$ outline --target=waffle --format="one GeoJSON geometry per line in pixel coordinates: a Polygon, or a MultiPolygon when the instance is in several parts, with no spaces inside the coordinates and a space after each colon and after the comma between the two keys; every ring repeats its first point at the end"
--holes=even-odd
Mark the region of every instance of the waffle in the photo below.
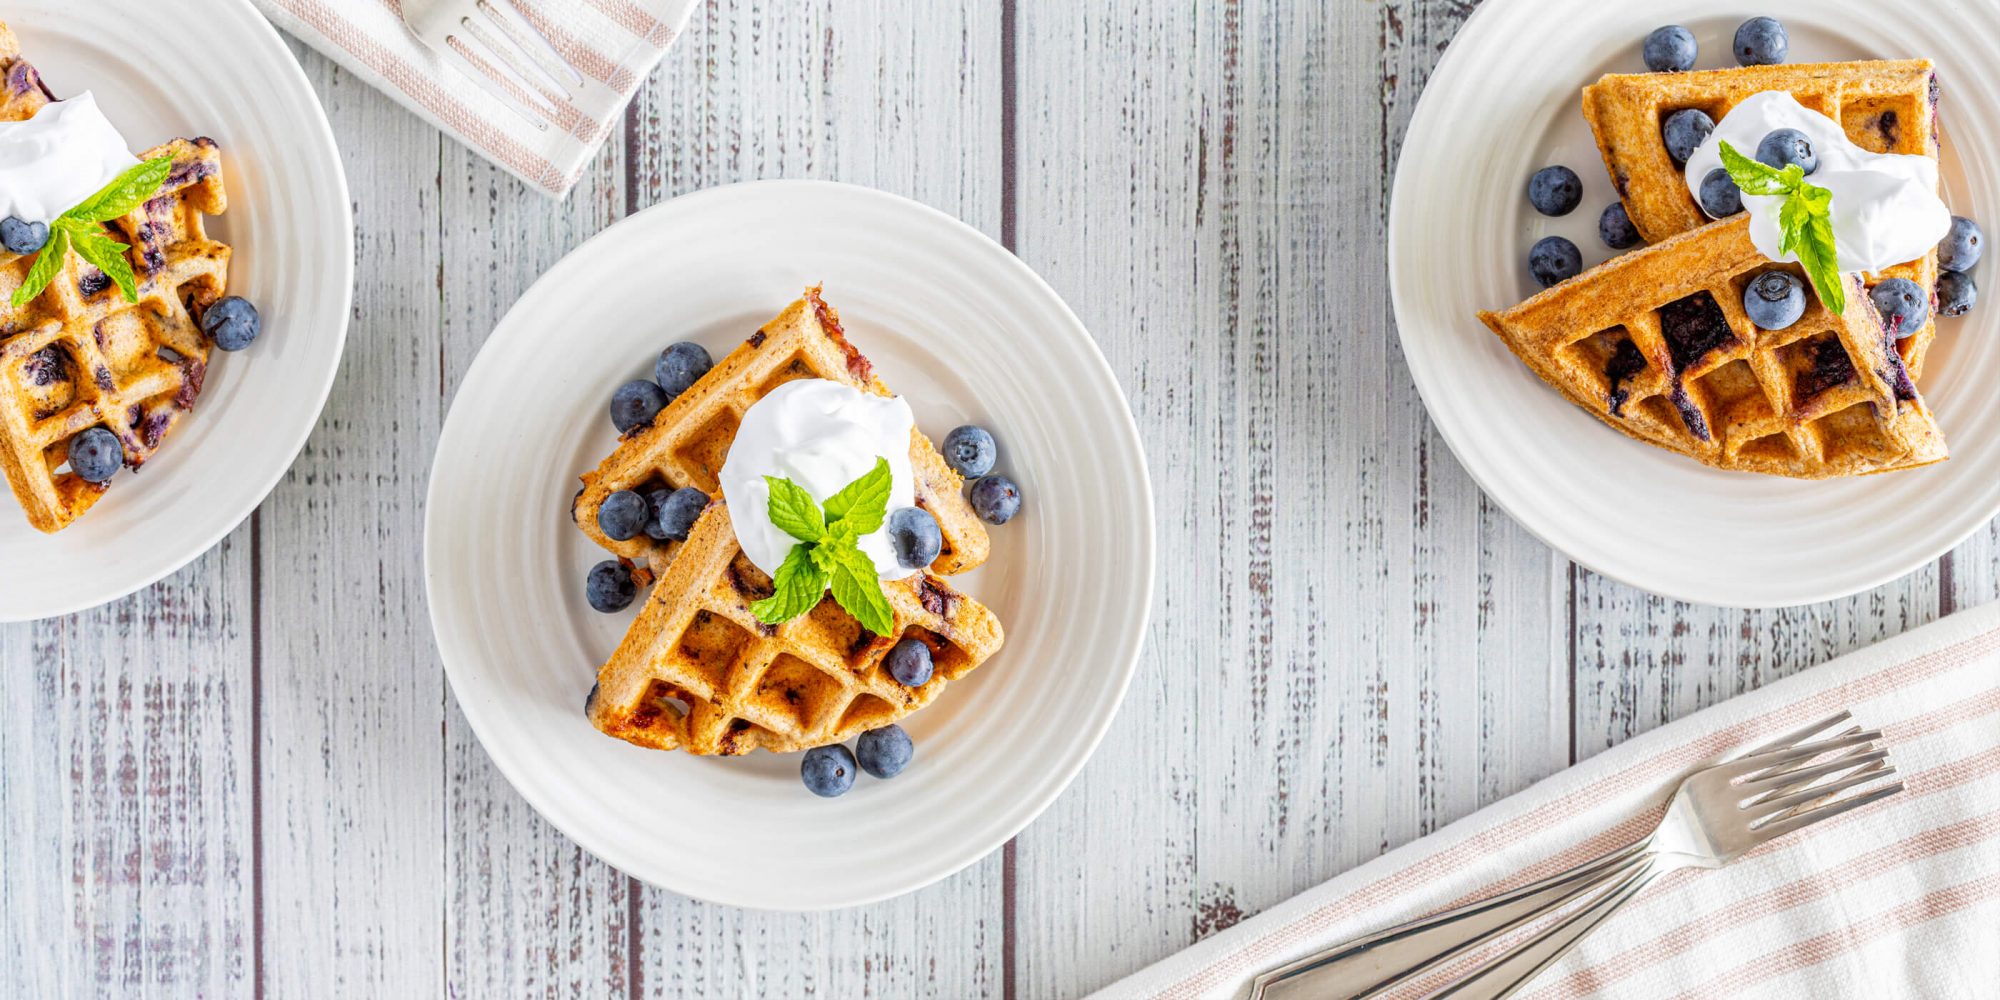
{"type": "MultiPolygon", "coordinates": [[[[1656,243],[1710,221],[1687,189],[1682,169],[1672,162],[1661,137],[1661,122],[1674,111],[1696,107],[1718,121],[1740,101],[1759,91],[1786,90],[1802,104],[1839,122],[1853,143],[1874,152],[1938,156],[1937,85],[1933,66],[1927,59],[1757,66],[1679,73],[1610,74],[1582,90],[1582,110],[1593,131],[1608,172],[1636,228],[1647,241],[1656,243]]],[[[1934,249],[1920,258],[1865,277],[1868,286],[1890,277],[1906,277],[1927,290],[1934,289],[1939,270],[1934,249]]],[[[1913,378],[1920,374],[1935,333],[1934,321],[1928,321],[1898,345],[1913,378]]]]}
{"type": "MultiPolygon", "coordinates": [[[[659,572],[670,562],[679,543],[654,539],[643,533],[629,540],[613,540],[598,527],[598,511],[609,495],[622,490],[696,487],[713,496],[720,495],[718,476],[744,412],[774,387],[795,379],[820,378],[841,381],[860,390],[886,396],[892,394],[873,373],[871,362],[847,341],[835,311],[824,303],[816,286],[756,332],[656,416],[651,426],[630,432],[596,470],[582,475],[583,486],[572,503],[573,520],[594,542],[621,557],[659,572]]],[[[942,533],[942,550],[930,569],[948,575],[968,571],[985,561],[990,547],[987,533],[963,495],[963,482],[921,432],[913,430],[910,446],[916,504],[935,515],[942,533]]]]}
{"type": "Polygon", "coordinates": [[[970,673],[1002,645],[1002,626],[988,609],[926,572],[883,585],[895,619],[894,638],[874,636],[828,596],[808,614],[775,627],[763,624],[752,615],[751,604],[771,594],[771,581],[740,552],[724,502],[710,504],[646,601],[621,644],[601,670],[586,709],[593,724],[604,733],[650,749],[681,749],[697,755],[738,755],[757,749],[786,752],[837,742],[897,721],[930,703],[950,683],[970,673]],[[894,642],[913,635],[932,647],[935,670],[930,680],[917,688],[900,685],[881,665],[894,642]]]}
{"type": "Polygon", "coordinates": [[[1619,257],[1541,292],[1507,311],[1479,315],[1533,371],[1577,404],[1627,435],[1720,468],[1812,479],[1864,474],[1925,465],[1946,458],[1945,443],[1857,278],[1849,275],[1845,313],[1831,314],[1811,293],[1802,319],[1783,331],[1760,330],[1743,314],[1741,293],[1752,277],[1778,266],[1805,280],[1796,265],[1775,265],[1759,254],[1749,236],[1747,215],[1705,226],[1619,257]]]}
{"type": "MultiPolygon", "coordinates": [[[[128,304],[108,277],[72,252],[48,287],[20,310],[8,303],[36,258],[0,251],[0,466],[35,529],[58,532],[91,507],[106,489],[66,471],[67,442],[73,434],[101,424],[121,440],[128,468],[142,467],[181,416],[190,410],[202,388],[210,346],[195,317],[223,293],[231,248],[204,235],[204,215],[221,213],[226,206],[217,145],[203,138],[173,141],[143,153],[141,159],[170,156],[175,164],[159,194],[130,214],[107,224],[113,237],[129,245],[140,301],[128,304]]],[[[7,98],[0,110],[15,120],[48,102],[33,68],[20,60],[14,37],[0,24],[0,65],[6,65],[7,98]]]]}

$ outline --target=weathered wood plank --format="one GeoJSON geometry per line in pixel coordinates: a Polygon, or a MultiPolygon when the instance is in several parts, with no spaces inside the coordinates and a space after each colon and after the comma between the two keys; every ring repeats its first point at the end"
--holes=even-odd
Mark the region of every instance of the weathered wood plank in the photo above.
{"type": "Polygon", "coordinates": [[[1078,307],[1127,387],[1154,465],[1163,567],[1146,661],[1119,722],[1076,787],[1017,841],[1019,995],[1067,994],[1102,984],[1510,791],[1566,763],[1566,677],[1557,562],[1485,503],[1428,426],[1395,344],[1380,256],[1389,168],[1423,76],[1464,10],[1434,3],[1317,7],[1258,2],[1176,8],[1024,2],[1019,7],[1018,251],[1078,307]]]}

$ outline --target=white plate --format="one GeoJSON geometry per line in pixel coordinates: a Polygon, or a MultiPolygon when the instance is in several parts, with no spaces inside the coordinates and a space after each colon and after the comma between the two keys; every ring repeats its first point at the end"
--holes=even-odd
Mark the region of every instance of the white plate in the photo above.
{"type": "Polygon", "coordinates": [[[1152,501],[1137,432],[1117,383],[1087,332],[1054,292],[1023,264],[976,230],[929,208],[874,190],[821,182],[773,181],[706,189],[627,218],[568,255],[526,292],[487,341],[458,391],[439,443],[426,516],[426,562],[433,627],[456,698],[488,752],[528,802],[585,849],[641,880],[695,897],[758,908],[816,910],[895,896],[951,874],[997,847],[1042,811],[1078,771],[1108,726],[1134,669],[1150,606],[1153,558],[1152,501]],[[584,603],[585,572],[606,556],[569,522],[577,480],[616,445],[605,407],[617,384],[649,373],[656,353],[674,340],[697,339],[718,359],[816,281],[853,338],[934,439],[965,421],[990,427],[1001,444],[999,468],[1023,486],[1024,513],[992,531],[990,562],[955,581],[997,613],[1007,633],[1002,651],[905,723],[918,748],[912,768],[889,782],[863,777],[845,797],[819,800],[800,784],[797,754],[708,759],[641,749],[601,735],[583,717],[584,696],[636,611],[602,616],[584,603]]]}
{"type": "Polygon", "coordinates": [[[211,220],[210,231],[234,247],[228,291],[254,301],[263,317],[263,335],[250,349],[237,354],[215,353],[199,402],[139,473],[121,472],[106,496],[69,528],[50,537],[32,529],[9,492],[0,487],[0,567],[35,566],[34,573],[0,572],[0,621],[31,620],[87,608],[131,593],[175,571],[212,547],[250,514],[282,477],[315,425],[338,366],[347,326],[353,267],[353,235],[345,178],[327,121],[297,62],[270,24],[243,0],[204,0],[198,17],[182,6],[149,0],[14,0],[0,12],[20,38],[24,54],[59,98],[88,89],[137,151],[175,137],[205,135],[216,139],[223,153],[228,212],[211,220]]]}
{"type": "Polygon", "coordinates": [[[1974,269],[1989,297],[1963,319],[1944,320],[1920,386],[1946,434],[1953,458],[1939,466],[1843,481],[1805,482],[1719,471],[1624,437],[1571,405],[1535,377],[1474,316],[1479,308],[1504,308],[1535,292],[1524,265],[1528,247],[1544,234],[1565,234],[1593,265],[1609,254],[1595,234],[1598,213],[1615,198],[1579,108],[1578,90],[1605,72],[1642,72],[1640,41],[1658,24],[1683,23],[1700,42],[1699,69],[1733,65],[1728,46],[1737,23],[1754,13],[1776,16],[1789,28],[1791,62],[1928,56],[1940,67],[1946,199],[1954,212],[2000,228],[2000,84],[1986,40],[2000,36],[2000,9],[1990,4],[1881,4],[1857,0],[1744,4],[1705,0],[1606,4],[1596,0],[1489,0],[1459,32],[1425,90],[1398,165],[1390,216],[1390,270],[1397,321],[1413,377],[1441,434],[1481,486],[1532,532],[1587,567],[1637,586],[1681,600],[1746,607],[1794,605],[1846,596],[1901,576],[1950,549],[2000,511],[2000,280],[1990,259],[1974,269]],[[1554,162],[1569,165],[1584,179],[1584,204],[1567,218],[1537,215],[1523,194],[1531,172],[1554,162]]]}

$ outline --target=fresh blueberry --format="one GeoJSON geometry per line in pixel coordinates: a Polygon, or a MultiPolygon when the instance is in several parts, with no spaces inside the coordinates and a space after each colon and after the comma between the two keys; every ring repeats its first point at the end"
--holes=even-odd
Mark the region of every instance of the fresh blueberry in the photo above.
{"type": "Polygon", "coordinates": [[[918,687],[928,682],[933,672],[933,658],[931,648],[920,639],[909,637],[901,640],[891,649],[884,662],[885,668],[897,682],[909,687],[918,687]]]}
{"type": "Polygon", "coordinates": [[[605,535],[615,540],[629,540],[643,532],[650,514],[650,506],[642,495],[632,490],[622,490],[613,493],[605,499],[598,512],[598,525],[605,535]]]}
{"type": "Polygon", "coordinates": [[[1665,119],[1662,128],[1662,137],[1671,158],[1677,166],[1685,164],[1695,151],[1714,129],[1714,122],[1707,113],[1695,108],[1686,108],[1674,112],[1665,119]]]}
{"type": "Polygon", "coordinates": [[[1874,287],[1869,293],[1887,331],[1898,338],[1908,337],[1923,325],[1929,316],[1929,302],[1925,290],[1908,278],[1889,278],[1874,287]]]}
{"type": "Polygon", "coordinates": [[[1806,298],[1803,283],[1792,273],[1782,270],[1771,270],[1755,276],[1744,289],[1743,304],[1746,315],[1757,326],[1766,330],[1780,330],[1788,328],[1799,320],[1806,306],[1806,298]]]}
{"type": "Polygon", "coordinates": [[[1565,166],[1556,165],[1543,168],[1532,175],[1528,189],[1529,200],[1539,213],[1551,216],[1562,216],[1572,211],[1579,205],[1582,195],[1580,178],[1574,171],[1565,166]]]}
{"type": "Polygon", "coordinates": [[[101,484],[110,480],[124,463],[124,455],[121,443],[113,432],[101,426],[93,426],[73,436],[67,446],[68,463],[75,474],[88,482],[101,484]]]}
{"type": "Polygon", "coordinates": [[[1755,154],[1755,160],[1780,170],[1789,165],[1797,164],[1808,176],[1816,171],[1818,163],[1816,153],[1809,137],[1800,130],[1792,128],[1780,128],[1769,133],[1760,141],[1755,154]]]}
{"type": "Polygon", "coordinates": [[[685,487],[674,491],[659,490],[652,494],[652,522],[648,526],[648,533],[658,540],[685,541],[710,501],[709,495],[696,487],[685,487]]]}
{"type": "Polygon", "coordinates": [[[656,415],[668,402],[667,396],[657,383],[647,380],[635,380],[622,385],[615,391],[611,401],[610,414],[615,426],[621,434],[640,427],[649,426],[656,415]]]}
{"type": "Polygon", "coordinates": [[[1965,217],[1953,216],[1947,235],[1938,245],[1939,266],[1948,271],[1968,271],[1979,261],[1983,248],[1983,233],[1977,223],[1965,217]]]}
{"type": "Polygon", "coordinates": [[[853,754],[843,745],[835,744],[809,749],[804,755],[801,766],[801,777],[808,790],[821,797],[836,797],[848,791],[855,782],[857,767],[853,754]]]}
{"type": "Polygon", "coordinates": [[[1936,293],[1938,315],[1945,317],[1958,317],[1964,315],[1976,303],[1977,295],[1976,284],[1970,275],[1961,271],[1944,271],[1939,276],[1936,293]]]}
{"type": "Polygon", "coordinates": [[[938,557],[942,547],[941,531],[935,516],[920,507],[902,507],[891,513],[887,520],[888,539],[900,566],[905,569],[920,569],[929,565],[938,557]]]}
{"type": "Polygon", "coordinates": [[[867,731],[858,738],[855,753],[860,768],[876,778],[886,779],[895,777],[907,767],[913,757],[914,747],[910,737],[899,725],[891,725],[867,731]]]}
{"type": "Polygon", "coordinates": [[[1706,174],[1700,185],[1700,197],[1701,207],[1710,217],[1718,219],[1729,217],[1743,211],[1740,188],[1729,175],[1726,169],[1718,167],[1706,174]]]}
{"type": "Polygon", "coordinates": [[[1656,72],[1674,72],[1691,70],[1697,59],[1697,43],[1690,30],[1678,25],[1666,25],[1655,29],[1645,37],[1642,49],[1643,59],[1649,70],[1656,72]]]}
{"type": "Polygon", "coordinates": [[[201,315],[201,327],[218,349],[232,352],[247,348],[261,333],[261,319],[255,306],[247,300],[237,296],[226,296],[210,304],[201,315]]]}
{"type": "Polygon", "coordinates": [[[615,613],[627,607],[636,596],[637,588],[629,569],[620,560],[605,560],[595,565],[588,574],[586,591],[589,603],[596,610],[603,613],[615,613]]]}
{"type": "Polygon", "coordinates": [[[974,480],[990,472],[997,458],[997,446],[993,437],[987,430],[975,425],[964,425],[953,429],[944,439],[943,454],[948,465],[962,476],[974,480]]]}
{"type": "Polygon", "coordinates": [[[989,475],[976,481],[970,491],[970,502],[976,514],[988,523],[996,525],[1005,524],[1019,513],[1022,501],[1019,489],[1011,480],[999,475],[989,475]]]}
{"type": "Polygon", "coordinates": [[[672,345],[661,352],[655,368],[656,381],[669,400],[677,398],[711,369],[713,362],[708,352],[697,343],[681,342],[672,345]]]}
{"type": "Polygon", "coordinates": [[[1529,269],[1532,276],[1542,287],[1548,287],[1579,273],[1582,268],[1580,251],[1572,241],[1560,236],[1545,237],[1534,244],[1529,255],[1529,269]]]}
{"type": "Polygon", "coordinates": [[[1768,16],[1759,16],[1747,20],[1740,25],[1734,35],[1733,50],[1739,65],[1745,66],[1778,64],[1784,62],[1788,53],[1788,40],[1786,30],[1780,22],[1768,16]]]}
{"type": "Polygon", "coordinates": [[[39,250],[46,244],[48,237],[48,226],[42,222],[29,222],[16,217],[10,216],[0,220],[0,245],[16,254],[29,254],[39,250]]]}
{"type": "Polygon", "coordinates": [[[1640,237],[1622,202],[1614,202],[1602,212],[1599,222],[1599,236],[1606,246],[1615,249],[1624,249],[1634,246],[1640,241],[1640,237]]]}

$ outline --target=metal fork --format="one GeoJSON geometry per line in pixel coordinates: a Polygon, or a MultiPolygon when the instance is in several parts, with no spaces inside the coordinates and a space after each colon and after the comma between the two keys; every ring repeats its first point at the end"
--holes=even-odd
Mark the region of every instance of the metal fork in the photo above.
{"type": "Polygon", "coordinates": [[[1841,798],[1840,794],[1895,774],[1879,731],[1850,726],[1831,736],[1819,735],[1850,720],[1845,710],[1731,760],[1692,773],[1678,787],[1659,826],[1646,837],[1547,879],[1351,941],[1263,973],[1253,983],[1252,1000],[1289,1000],[1373,997],[1472,949],[1588,899],[1546,930],[1516,945],[1433,995],[1465,999],[1509,997],[1565,954],[1613,912],[1659,876],[1684,867],[1718,868],[1771,839],[1902,791],[1898,781],[1841,798]]]}
{"type": "Polygon", "coordinates": [[[562,57],[550,40],[523,17],[509,0],[401,0],[401,14],[406,25],[415,36],[453,67],[538,129],[546,130],[558,118],[558,106],[584,87],[584,77],[562,57]]]}

